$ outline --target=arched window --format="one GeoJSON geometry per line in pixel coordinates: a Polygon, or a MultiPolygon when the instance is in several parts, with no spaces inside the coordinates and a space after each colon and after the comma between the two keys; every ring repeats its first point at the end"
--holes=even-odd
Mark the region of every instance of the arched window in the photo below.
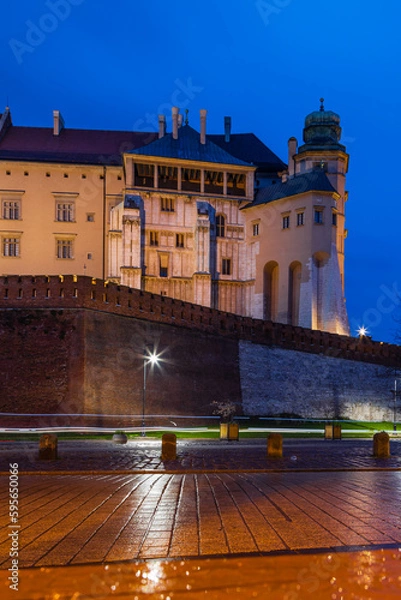
{"type": "Polygon", "coordinates": [[[278,293],[279,269],[278,263],[274,261],[270,261],[264,266],[264,313],[263,318],[266,320],[277,321],[278,315],[278,300],[279,302],[278,293]]]}
{"type": "Polygon", "coordinates": [[[299,325],[300,290],[301,286],[302,265],[297,261],[295,261],[290,264],[289,269],[289,283],[288,288],[289,292],[288,305],[288,323],[295,326],[299,325]]]}
{"type": "Polygon", "coordinates": [[[217,215],[216,218],[216,237],[225,237],[225,217],[222,215],[217,215]]]}

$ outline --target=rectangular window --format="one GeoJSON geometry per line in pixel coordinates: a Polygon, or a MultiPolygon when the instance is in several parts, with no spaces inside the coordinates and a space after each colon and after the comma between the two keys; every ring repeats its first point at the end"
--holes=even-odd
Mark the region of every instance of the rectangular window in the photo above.
{"type": "Polygon", "coordinates": [[[56,220],[63,222],[74,222],[74,203],[69,202],[61,203],[57,202],[56,209],[56,220]]]}
{"type": "Polygon", "coordinates": [[[159,259],[160,269],[159,271],[160,277],[168,278],[168,263],[169,257],[168,253],[160,253],[159,255],[159,259]]]}
{"type": "Polygon", "coordinates": [[[175,199],[171,198],[162,197],[161,200],[161,211],[166,212],[174,212],[175,208],[174,200],[175,199]]]}
{"type": "Polygon", "coordinates": [[[333,226],[337,226],[337,213],[333,212],[332,215],[332,224],[333,226]]]}
{"type": "Polygon", "coordinates": [[[284,216],[282,222],[282,228],[284,229],[288,229],[290,226],[290,216],[288,215],[286,216],[284,216]]]}
{"type": "Polygon", "coordinates": [[[62,259],[72,259],[73,257],[73,241],[71,240],[57,240],[57,258],[62,259]]]}
{"type": "Polygon", "coordinates": [[[304,224],[304,212],[301,212],[297,213],[297,226],[303,226],[304,224]]]}
{"type": "Polygon", "coordinates": [[[176,236],[176,247],[179,248],[184,248],[184,234],[177,233],[176,236]]]}
{"type": "Polygon", "coordinates": [[[20,201],[5,201],[4,200],[3,205],[2,215],[4,219],[15,220],[21,219],[20,218],[20,201]]]}
{"type": "Polygon", "coordinates": [[[315,209],[314,214],[314,220],[315,224],[323,224],[323,210],[319,209],[315,209]]]}
{"type": "Polygon", "coordinates": [[[149,242],[150,246],[157,246],[159,245],[158,232],[150,231],[149,234],[149,242]]]}
{"type": "Polygon", "coordinates": [[[222,274],[225,275],[231,275],[231,259],[223,258],[222,261],[222,274]]]}
{"type": "Polygon", "coordinates": [[[20,238],[2,238],[2,252],[4,257],[16,257],[20,256],[20,238]]]}
{"type": "Polygon", "coordinates": [[[95,218],[95,217],[94,213],[87,213],[87,221],[90,222],[94,222],[95,218]]]}
{"type": "Polygon", "coordinates": [[[258,236],[259,234],[259,223],[255,223],[252,228],[253,236],[258,236]]]}

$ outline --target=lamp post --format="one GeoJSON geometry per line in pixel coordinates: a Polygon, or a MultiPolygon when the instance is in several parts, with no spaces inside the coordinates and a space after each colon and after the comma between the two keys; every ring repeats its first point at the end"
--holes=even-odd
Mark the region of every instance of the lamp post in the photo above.
{"type": "Polygon", "coordinates": [[[146,394],[146,368],[148,364],[153,365],[158,363],[159,356],[154,352],[146,356],[144,353],[143,360],[143,386],[142,409],[142,429],[141,436],[144,437],[146,436],[145,425],[145,416],[146,394]]]}
{"type": "Polygon", "coordinates": [[[394,388],[392,391],[394,395],[393,417],[393,430],[395,431],[397,430],[396,419],[396,411],[397,407],[396,402],[397,402],[397,398],[400,394],[400,393],[397,389],[397,371],[395,368],[394,384],[394,388]]]}

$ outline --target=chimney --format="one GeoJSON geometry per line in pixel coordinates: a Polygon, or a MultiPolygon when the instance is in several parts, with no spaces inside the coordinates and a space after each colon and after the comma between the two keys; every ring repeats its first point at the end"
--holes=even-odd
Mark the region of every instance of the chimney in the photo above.
{"type": "Polygon", "coordinates": [[[182,126],[183,122],[183,116],[182,114],[178,114],[178,128],[180,128],[182,126]]]}
{"type": "Polygon", "coordinates": [[[163,138],[166,133],[166,119],[165,115],[159,115],[158,119],[159,121],[159,138],[163,138]]]}
{"type": "Polygon", "coordinates": [[[225,140],[226,144],[230,142],[231,131],[232,121],[231,117],[227,116],[224,119],[225,140]]]}
{"type": "Polygon", "coordinates": [[[64,127],[65,123],[63,118],[59,110],[54,110],[53,113],[53,135],[58,136],[64,127]]]}
{"type": "Polygon", "coordinates": [[[8,128],[13,125],[12,124],[11,113],[9,107],[6,107],[2,115],[0,115],[0,141],[4,136],[8,128]]]}
{"type": "Polygon", "coordinates": [[[289,174],[287,170],[280,172],[281,178],[282,183],[286,183],[288,179],[288,174],[289,174]]]}
{"type": "Polygon", "coordinates": [[[200,113],[201,127],[200,136],[200,140],[201,144],[206,144],[206,122],[207,110],[201,108],[200,113]]]}
{"type": "Polygon", "coordinates": [[[295,172],[295,162],[294,157],[297,153],[298,143],[296,138],[295,137],[291,137],[288,141],[288,173],[289,177],[290,177],[294,176],[295,172]]]}
{"type": "Polygon", "coordinates": [[[173,125],[172,131],[173,135],[173,139],[178,139],[178,118],[179,108],[177,107],[172,107],[172,127],[173,125]]]}

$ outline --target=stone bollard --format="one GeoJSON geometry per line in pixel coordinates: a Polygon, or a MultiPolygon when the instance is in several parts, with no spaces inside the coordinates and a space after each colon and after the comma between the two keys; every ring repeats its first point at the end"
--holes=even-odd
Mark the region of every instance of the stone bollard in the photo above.
{"type": "Polygon", "coordinates": [[[175,434],[171,433],[167,433],[162,435],[162,451],[161,458],[163,461],[176,460],[176,440],[177,438],[175,434]]]}
{"type": "Polygon", "coordinates": [[[382,458],[386,458],[390,457],[390,440],[389,436],[386,432],[382,431],[383,432],[376,433],[373,437],[373,453],[374,457],[382,458]]]}
{"type": "Polygon", "coordinates": [[[44,434],[40,437],[39,444],[39,460],[55,460],[58,458],[58,454],[57,450],[58,442],[57,436],[52,434],[44,434]]]}
{"type": "Polygon", "coordinates": [[[268,457],[277,457],[281,458],[283,454],[282,445],[282,434],[273,433],[268,435],[267,442],[267,451],[268,457]]]}
{"type": "Polygon", "coordinates": [[[229,440],[234,440],[238,441],[239,439],[239,424],[234,422],[229,422],[231,423],[220,423],[220,439],[229,440]]]}
{"type": "Polygon", "coordinates": [[[333,439],[333,425],[331,424],[326,423],[325,425],[324,438],[327,439],[333,439]]]}
{"type": "Polygon", "coordinates": [[[340,439],[341,441],[342,436],[342,432],[341,425],[339,424],[334,424],[333,429],[333,439],[340,439]]]}

